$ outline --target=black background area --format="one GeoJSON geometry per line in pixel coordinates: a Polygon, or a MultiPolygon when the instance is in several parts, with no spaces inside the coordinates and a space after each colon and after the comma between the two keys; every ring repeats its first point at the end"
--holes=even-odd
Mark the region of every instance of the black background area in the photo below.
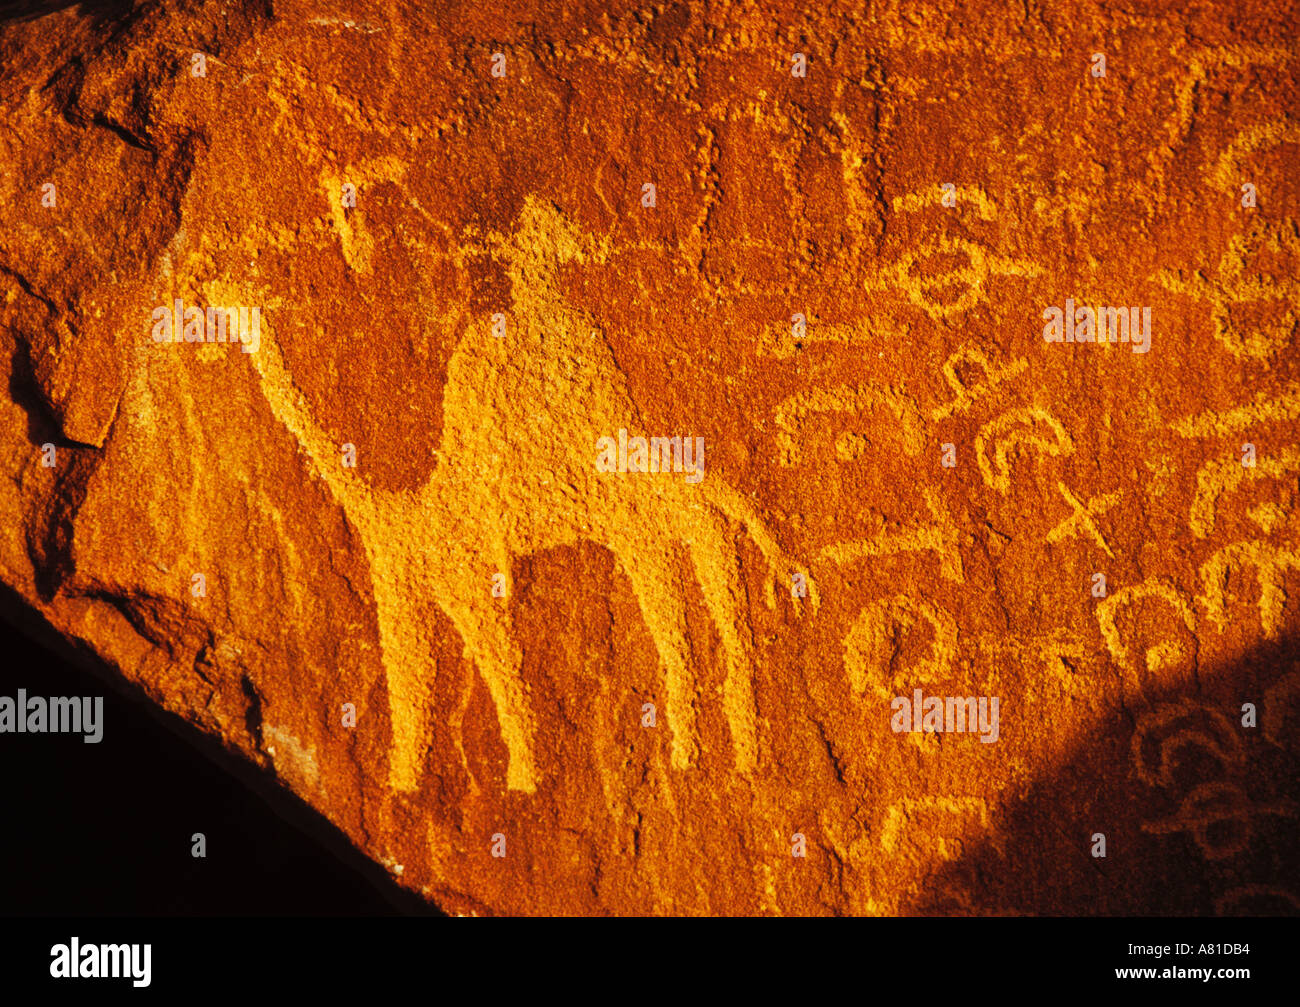
{"type": "Polygon", "coordinates": [[[0,695],[16,697],[19,687],[36,696],[103,696],[105,728],[99,744],[86,744],[80,735],[0,735],[0,916],[406,915],[432,912],[352,847],[337,829],[290,794],[267,787],[252,788],[217,763],[228,760],[193,728],[113,690],[97,677],[0,620],[0,695]],[[197,831],[206,835],[207,858],[191,857],[191,836],[197,831]]]}

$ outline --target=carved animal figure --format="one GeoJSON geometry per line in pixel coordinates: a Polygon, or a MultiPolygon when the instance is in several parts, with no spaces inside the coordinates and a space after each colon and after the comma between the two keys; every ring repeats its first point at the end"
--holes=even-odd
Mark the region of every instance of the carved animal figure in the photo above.
{"type": "Polygon", "coordinates": [[[686,600],[678,574],[679,548],[685,545],[722,644],[725,672],[723,702],[738,771],[754,771],[758,757],[752,646],[745,592],[727,521],[740,520],[768,561],[767,603],[775,605],[775,581],[803,571],[812,605],[818,602],[810,577],[781,551],[747,499],[710,472],[695,485],[674,474],[630,475],[596,471],[596,440],[618,432],[645,433],[622,373],[595,320],[568,304],[558,289],[557,270],[562,264],[606,261],[609,247],[580,233],[550,204],[529,196],[512,236],[494,237],[493,253],[505,269],[513,299],[508,335],[499,339],[488,324],[470,324],[448,363],[439,463],[419,492],[378,490],[340,464],[339,447],[312,418],[273,335],[251,356],[271,411],[296,439],[366,545],[375,597],[382,655],[387,677],[393,747],[389,785],[405,792],[416,788],[428,744],[432,627],[416,607],[430,597],[449,617],[490,692],[508,755],[507,788],[531,793],[540,781],[534,755],[535,722],[520,675],[521,649],[512,632],[509,604],[490,590],[495,573],[510,578],[511,558],[585,540],[608,547],[630,580],[663,666],[673,769],[688,769],[699,753],[695,716],[696,689],[686,635],[686,600]]]}

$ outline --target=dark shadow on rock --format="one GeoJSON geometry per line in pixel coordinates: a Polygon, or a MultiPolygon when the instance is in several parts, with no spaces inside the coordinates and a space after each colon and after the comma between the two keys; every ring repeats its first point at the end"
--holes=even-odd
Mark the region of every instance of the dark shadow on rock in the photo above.
{"type": "Polygon", "coordinates": [[[88,16],[95,25],[120,19],[128,14],[139,5],[135,0],[19,0],[19,2],[0,3],[0,23],[32,20],[72,8],[84,16],[88,16]]]}
{"type": "Polygon", "coordinates": [[[0,736],[0,788],[11,811],[0,837],[0,916],[334,916],[439,915],[422,898],[398,886],[386,872],[358,851],[338,828],[263,771],[230,753],[213,739],[153,703],[88,651],[69,646],[14,591],[0,584],[0,641],[6,656],[0,667],[0,695],[14,697],[20,687],[31,696],[104,696],[104,739],[88,745],[77,735],[0,736]],[[205,835],[206,858],[192,857],[193,834],[205,835]]]}
{"type": "Polygon", "coordinates": [[[30,444],[37,445],[52,443],[58,448],[77,446],[64,438],[58,424],[41,395],[31,359],[29,346],[24,338],[18,336],[14,341],[14,348],[11,358],[10,376],[8,388],[10,399],[26,413],[28,419],[26,435],[30,444]]]}
{"type": "Polygon", "coordinates": [[[1300,915],[1300,638],[1262,643],[1224,672],[1210,676],[1202,669],[1202,687],[1146,694],[1147,704],[1116,711],[1101,727],[1075,740],[1066,759],[1033,784],[1027,797],[1006,807],[986,835],[966,847],[922,882],[919,894],[905,911],[925,915],[1217,916],[1300,915]],[[1257,727],[1243,727],[1242,703],[1256,705],[1257,727]],[[1097,833],[1105,836],[1105,858],[1092,856],[1097,833]]]}

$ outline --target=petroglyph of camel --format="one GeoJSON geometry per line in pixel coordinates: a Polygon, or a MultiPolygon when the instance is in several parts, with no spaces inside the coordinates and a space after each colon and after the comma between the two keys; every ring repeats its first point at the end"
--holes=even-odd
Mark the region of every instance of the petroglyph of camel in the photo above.
{"type": "MultiPolygon", "coordinates": [[[[511,558],[586,540],[608,547],[630,580],[663,666],[673,769],[688,769],[698,753],[695,707],[697,685],[689,669],[685,594],[678,575],[678,549],[686,545],[721,644],[725,666],[723,701],[738,771],[752,772],[758,759],[752,637],[738,562],[727,527],[728,519],[741,521],[769,563],[766,602],[775,606],[775,582],[803,571],[781,551],[747,499],[711,473],[695,486],[672,476],[632,478],[595,470],[596,441],[623,428],[645,434],[622,373],[595,320],[568,304],[559,291],[557,271],[562,264],[606,262],[610,247],[579,232],[549,203],[529,197],[512,236],[493,235],[488,243],[512,285],[508,337],[496,338],[486,321],[470,323],[449,361],[443,400],[444,424],[438,464],[419,491],[378,490],[340,464],[339,445],[313,420],[272,331],[252,359],[273,415],[292,433],[364,542],[370,566],[389,701],[393,748],[388,781],[396,790],[415,790],[429,742],[433,627],[420,608],[430,598],[448,615],[488,687],[508,753],[507,788],[532,792],[540,779],[534,756],[534,726],[506,600],[491,594],[493,574],[510,576],[511,558]]],[[[808,600],[816,606],[816,588],[808,581],[808,600]]]]}

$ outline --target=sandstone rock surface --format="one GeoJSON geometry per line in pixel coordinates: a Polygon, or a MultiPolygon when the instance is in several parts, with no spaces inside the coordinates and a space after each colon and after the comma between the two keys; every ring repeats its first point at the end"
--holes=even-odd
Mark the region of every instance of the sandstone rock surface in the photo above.
{"type": "Polygon", "coordinates": [[[107,669],[277,778],[408,886],[451,913],[1296,913],[1300,413],[1297,11],[1292,3],[1130,10],[1117,5],[751,4],[161,3],[31,6],[0,20],[0,358],[9,370],[0,429],[0,575],[15,611],[92,650],[107,669]],[[998,698],[999,734],[894,731],[893,699],[922,696],[998,698]],[[1149,346],[1044,341],[1046,310],[1150,307],[1149,346]],[[600,472],[600,438],[703,438],[702,472],[600,472]],[[246,309],[245,343],[157,340],[184,309],[246,309]]]}

